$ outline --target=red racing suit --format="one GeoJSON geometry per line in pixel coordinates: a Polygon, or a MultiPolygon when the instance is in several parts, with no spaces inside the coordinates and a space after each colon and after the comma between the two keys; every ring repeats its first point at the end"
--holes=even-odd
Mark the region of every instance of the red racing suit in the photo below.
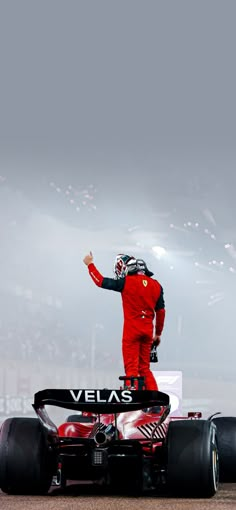
{"type": "Polygon", "coordinates": [[[165,314],[165,305],[162,287],[158,281],[144,274],[134,274],[118,279],[103,277],[93,263],[88,264],[89,273],[95,284],[99,287],[120,292],[122,297],[123,312],[124,318],[122,342],[122,350],[125,372],[126,376],[141,376],[145,377],[146,390],[157,390],[158,388],[156,381],[150,369],[150,352],[154,334],[161,335],[164,326],[165,314]],[[155,332],[154,329],[154,318],[155,320],[155,332]]]}

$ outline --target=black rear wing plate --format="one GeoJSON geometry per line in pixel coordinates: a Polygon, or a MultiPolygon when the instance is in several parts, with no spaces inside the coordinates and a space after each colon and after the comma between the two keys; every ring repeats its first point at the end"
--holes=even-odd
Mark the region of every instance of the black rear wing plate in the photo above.
{"type": "Polygon", "coordinates": [[[34,402],[33,407],[36,412],[41,409],[46,405],[51,405],[75,411],[86,411],[98,414],[109,414],[133,411],[156,406],[169,406],[170,400],[168,394],[158,391],[142,390],[110,389],[45,389],[34,394],[34,402]]]}

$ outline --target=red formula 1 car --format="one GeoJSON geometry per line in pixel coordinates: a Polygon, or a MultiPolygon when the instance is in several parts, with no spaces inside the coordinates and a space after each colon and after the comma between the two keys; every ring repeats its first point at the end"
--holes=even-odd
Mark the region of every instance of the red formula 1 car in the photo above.
{"type": "Polygon", "coordinates": [[[219,477],[219,460],[217,440],[217,428],[212,419],[204,420],[191,413],[185,418],[170,417],[169,397],[165,392],[127,389],[125,387],[120,389],[60,389],[44,390],[35,394],[33,406],[37,414],[37,418],[8,418],[2,425],[0,435],[0,489],[9,494],[42,494],[48,492],[52,484],[65,487],[68,481],[87,482],[103,485],[116,493],[131,493],[136,496],[146,491],[160,491],[165,490],[170,494],[194,497],[211,497],[217,492],[219,477]],[[74,414],[68,417],[67,421],[58,427],[50,420],[45,405],[53,405],[73,410],[74,414]]]}

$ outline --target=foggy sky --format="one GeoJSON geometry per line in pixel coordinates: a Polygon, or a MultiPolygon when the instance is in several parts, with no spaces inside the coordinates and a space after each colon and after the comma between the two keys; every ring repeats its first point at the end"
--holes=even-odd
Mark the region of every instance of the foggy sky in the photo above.
{"type": "MultiPolygon", "coordinates": [[[[91,337],[90,324],[103,323],[104,330],[98,333],[103,350],[112,351],[121,364],[120,337],[122,322],[120,303],[116,296],[99,293],[89,280],[81,259],[88,250],[93,249],[100,269],[111,277],[113,260],[116,253],[125,250],[140,251],[164,286],[168,313],[161,351],[160,369],[182,369],[196,364],[199,372],[202,360],[214,356],[209,368],[214,379],[214,363],[218,371],[222,361],[221,338],[225,339],[223,378],[227,376],[227,367],[232,365],[232,349],[234,345],[235,317],[233,303],[235,274],[229,271],[235,256],[224,251],[224,244],[236,242],[235,217],[236,112],[235,27],[236,6],[234,0],[178,0],[63,1],[59,0],[1,0],[0,7],[0,174],[4,179],[0,184],[1,268],[1,298],[4,315],[8,306],[4,296],[16,296],[16,288],[30,289],[37,302],[41,303],[49,296],[62,303],[51,322],[45,323],[46,333],[61,316],[66,332],[91,337]],[[92,211],[82,205],[78,215],[62,196],[70,184],[81,191],[92,185],[96,208],[92,211]],[[200,261],[204,266],[216,258],[224,261],[225,272],[210,274],[204,269],[197,276],[192,263],[200,261]],[[171,252],[168,264],[154,258],[151,249],[156,244],[163,245],[171,252]],[[202,234],[185,234],[183,224],[189,221],[203,225],[202,234]],[[210,296],[221,292],[220,304],[209,307],[210,296]],[[217,238],[213,247],[203,229],[208,228],[217,238]],[[195,281],[210,279],[204,291],[195,281]],[[181,315],[184,324],[182,333],[178,331],[178,319],[181,315]],[[115,329],[116,343],[111,349],[109,343],[115,329]],[[170,223],[178,227],[170,232],[170,223]],[[168,270],[173,264],[177,271],[168,270]]],[[[14,303],[14,315],[20,323],[20,311],[14,303]]]]}

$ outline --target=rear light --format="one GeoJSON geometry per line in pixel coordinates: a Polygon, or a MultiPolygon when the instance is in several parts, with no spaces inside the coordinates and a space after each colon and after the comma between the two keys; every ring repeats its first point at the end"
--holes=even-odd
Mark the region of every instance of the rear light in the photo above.
{"type": "Polygon", "coordinates": [[[105,467],[107,464],[107,451],[103,449],[95,448],[92,452],[92,465],[95,466],[105,467]]]}

